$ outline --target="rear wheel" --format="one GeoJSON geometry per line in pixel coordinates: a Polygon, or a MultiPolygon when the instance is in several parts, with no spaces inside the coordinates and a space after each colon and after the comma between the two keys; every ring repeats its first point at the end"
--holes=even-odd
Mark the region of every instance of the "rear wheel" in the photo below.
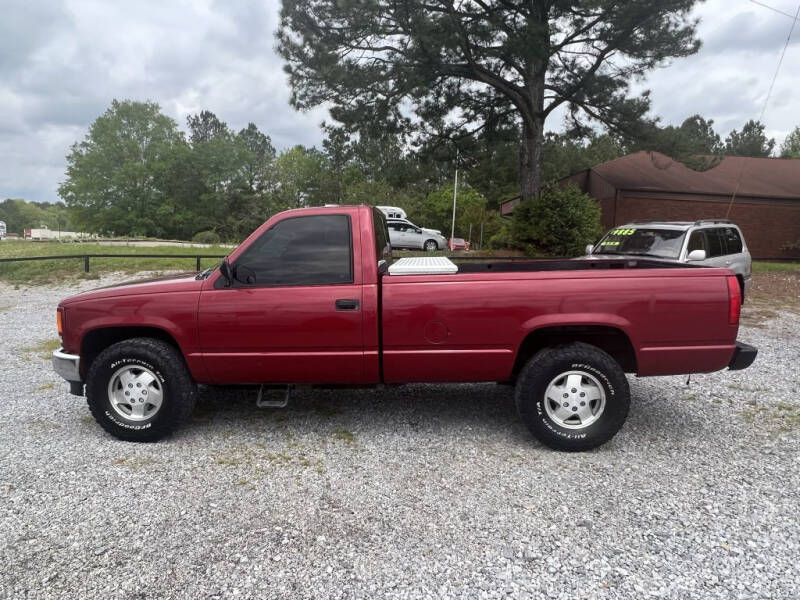
{"type": "Polygon", "coordinates": [[[518,413],[533,435],[540,441],[551,448],[567,451],[580,451],[597,447],[610,440],[624,424],[629,410],[630,394],[626,377],[616,360],[598,348],[584,343],[573,343],[539,352],[523,368],[518,378],[515,397],[518,413]]]}
{"type": "Polygon", "coordinates": [[[120,439],[128,441],[149,442],[157,441],[170,433],[178,426],[189,419],[196,401],[196,387],[180,354],[174,347],[163,341],[147,338],[135,338],[116,343],[105,350],[93,361],[88,373],[86,387],[87,402],[94,418],[105,430],[120,439]]]}
{"type": "Polygon", "coordinates": [[[434,251],[438,250],[438,245],[436,241],[434,240],[427,240],[424,244],[424,249],[427,251],[434,251]]]}

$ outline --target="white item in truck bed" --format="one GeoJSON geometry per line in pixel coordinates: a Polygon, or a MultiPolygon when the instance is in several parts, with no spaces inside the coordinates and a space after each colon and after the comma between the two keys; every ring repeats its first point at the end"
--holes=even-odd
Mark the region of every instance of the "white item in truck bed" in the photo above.
{"type": "Polygon", "coordinates": [[[459,270],[456,264],[455,264],[446,257],[411,257],[407,258],[403,258],[393,263],[388,270],[390,275],[440,274],[446,274],[455,273],[459,270]]]}

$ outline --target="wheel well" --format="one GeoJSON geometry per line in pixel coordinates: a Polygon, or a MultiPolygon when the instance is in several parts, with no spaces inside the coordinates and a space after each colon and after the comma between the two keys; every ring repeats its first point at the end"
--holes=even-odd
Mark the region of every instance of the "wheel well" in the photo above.
{"type": "Polygon", "coordinates": [[[80,364],[82,373],[84,377],[95,358],[105,349],[115,343],[128,339],[140,337],[146,337],[160,340],[170,344],[180,351],[180,347],[172,336],[164,330],[154,327],[130,326],[132,327],[115,327],[95,329],[85,334],[81,342],[80,353],[81,360],[80,364]]]}
{"type": "Polygon", "coordinates": [[[583,342],[600,348],[617,361],[625,372],[636,372],[637,368],[635,351],[627,335],[621,330],[613,327],[603,326],[562,326],[544,328],[533,331],[524,339],[519,349],[515,363],[513,373],[514,378],[528,360],[537,352],[542,349],[574,342],[583,342]]]}

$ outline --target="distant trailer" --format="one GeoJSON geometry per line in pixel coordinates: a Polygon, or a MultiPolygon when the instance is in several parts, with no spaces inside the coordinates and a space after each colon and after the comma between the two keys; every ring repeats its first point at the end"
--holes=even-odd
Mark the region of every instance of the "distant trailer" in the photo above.
{"type": "Polygon", "coordinates": [[[24,228],[24,238],[36,241],[49,240],[71,239],[78,238],[86,238],[95,237],[94,235],[83,232],[63,231],[49,229],[45,227],[46,228],[24,228]]]}
{"type": "Polygon", "coordinates": [[[7,236],[7,227],[5,222],[4,221],[0,221],[0,240],[1,240],[7,236]]]}
{"type": "Polygon", "coordinates": [[[407,214],[402,208],[390,206],[376,206],[376,208],[380,210],[384,213],[387,218],[396,219],[407,219],[407,214]]]}

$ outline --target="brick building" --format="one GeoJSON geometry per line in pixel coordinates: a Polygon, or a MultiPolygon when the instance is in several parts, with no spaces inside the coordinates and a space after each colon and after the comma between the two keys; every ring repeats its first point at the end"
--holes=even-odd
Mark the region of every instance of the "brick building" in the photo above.
{"type": "MultiPolygon", "coordinates": [[[[798,251],[791,252],[783,249],[784,244],[800,240],[800,159],[725,157],[716,165],[706,171],[695,171],[660,153],[642,151],[601,164],[563,179],[562,183],[573,183],[600,202],[604,227],[609,228],[636,220],[680,220],[691,221],[699,219],[724,218],[735,190],[736,195],[728,218],[740,225],[751,253],[756,258],[787,258],[800,256],[798,251]]],[[[510,216],[519,199],[512,199],[501,204],[501,214],[510,216]]]]}

